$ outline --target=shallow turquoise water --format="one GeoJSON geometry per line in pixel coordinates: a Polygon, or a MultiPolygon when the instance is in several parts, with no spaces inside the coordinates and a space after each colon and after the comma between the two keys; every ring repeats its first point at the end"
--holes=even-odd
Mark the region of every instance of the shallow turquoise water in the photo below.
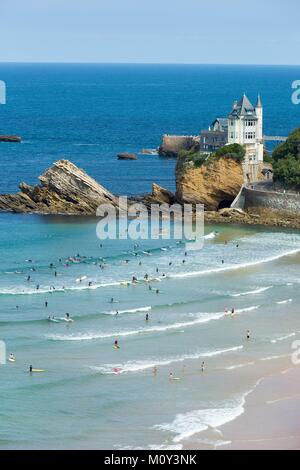
{"type": "Polygon", "coordinates": [[[211,425],[218,426],[242,413],[244,397],[281,357],[291,354],[291,343],[299,334],[299,269],[300,235],[296,232],[285,232],[243,227],[207,226],[203,250],[185,254],[184,246],[164,241],[152,242],[142,241],[135,257],[132,242],[105,241],[101,247],[96,235],[96,220],[55,217],[17,216],[1,214],[0,219],[1,232],[0,311],[1,338],[6,341],[8,350],[16,355],[17,362],[0,367],[1,422],[0,429],[0,448],[89,448],[182,446],[187,438],[211,425]],[[47,371],[42,374],[28,375],[29,364],[47,371]],[[124,286],[121,281],[130,281],[134,274],[141,281],[136,285],[124,286]],[[224,308],[236,309],[236,317],[224,316],[224,308]],[[251,329],[253,338],[250,342],[245,341],[245,331],[251,329]],[[49,314],[61,319],[59,323],[48,323],[49,314]],[[68,311],[75,322],[68,324],[63,320],[68,311]],[[182,380],[173,383],[168,380],[170,372],[182,380]],[[155,280],[148,283],[142,282],[145,273],[155,280]],[[119,340],[120,350],[112,349],[115,338],[119,340]],[[201,374],[201,364],[205,360],[205,373],[201,374]],[[76,263],[68,259],[79,255],[76,263]],[[149,322],[145,321],[145,313],[149,313],[149,322]],[[151,256],[142,253],[149,249],[151,256]],[[98,267],[105,262],[105,269],[98,267]]]}
{"type": "MultiPolygon", "coordinates": [[[[135,257],[132,242],[104,242],[102,249],[96,237],[96,220],[90,219],[2,215],[0,220],[0,338],[6,341],[8,353],[13,352],[18,362],[0,367],[0,448],[68,448],[181,447],[188,439],[209,426],[218,427],[242,413],[246,394],[283,359],[290,363],[291,344],[299,335],[299,264],[300,236],[297,232],[241,227],[207,227],[203,251],[189,253],[184,265],[184,246],[169,242],[142,242],[135,257]],[[126,287],[120,281],[130,281],[135,274],[142,282],[145,273],[160,280],[149,283],[126,287]],[[29,364],[47,370],[44,374],[29,376],[29,364]],[[236,308],[236,317],[224,316],[224,309],[236,308]],[[247,328],[253,333],[251,342],[244,341],[247,328]],[[63,320],[67,311],[75,321],[69,324],[63,320]],[[47,322],[48,315],[63,319],[56,323],[47,322]],[[182,380],[173,382],[168,381],[170,372],[182,380]],[[117,338],[120,343],[120,351],[111,347],[117,338]],[[200,372],[205,360],[205,374],[200,372]],[[151,256],[141,253],[149,249],[151,256]],[[118,303],[110,304],[112,296],[118,303]]],[[[153,181],[174,190],[175,161],[142,155],[137,162],[117,162],[116,153],[157,147],[163,133],[196,134],[216,118],[228,114],[233,101],[246,91],[252,101],[261,93],[265,110],[265,134],[286,135],[299,124],[299,108],[291,103],[291,83],[300,77],[298,67],[176,66],[0,64],[0,79],[7,83],[8,104],[1,107],[1,134],[19,134],[24,138],[21,145],[0,144],[0,193],[17,191],[19,182],[37,183],[37,176],[56,160],[67,157],[118,195],[149,192],[153,181]]]]}

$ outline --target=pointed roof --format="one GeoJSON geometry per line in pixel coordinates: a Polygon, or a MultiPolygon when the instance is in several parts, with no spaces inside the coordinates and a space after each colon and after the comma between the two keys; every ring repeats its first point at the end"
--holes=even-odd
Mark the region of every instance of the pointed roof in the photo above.
{"type": "Polygon", "coordinates": [[[259,93],[256,105],[256,108],[262,108],[262,103],[260,94],[259,93]]]}
{"type": "Polygon", "coordinates": [[[256,114],[255,109],[245,93],[241,99],[238,103],[236,101],[234,104],[233,109],[229,116],[231,118],[238,118],[242,116],[252,118],[256,118],[256,114]]]}

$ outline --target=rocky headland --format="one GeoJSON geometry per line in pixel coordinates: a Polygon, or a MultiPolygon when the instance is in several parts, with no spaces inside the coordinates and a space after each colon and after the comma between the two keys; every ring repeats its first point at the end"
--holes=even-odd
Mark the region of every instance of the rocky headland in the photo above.
{"type": "Polygon", "coordinates": [[[178,161],[176,171],[176,199],[182,203],[199,203],[204,204],[206,211],[216,211],[221,208],[230,206],[230,205],[238,194],[244,182],[242,165],[233,159],[224,157],[211,162],[210,164],[204,164],[198,167],[190,159],[180,158],[178,161]]]}
{"type": "Polygon", "coordinates": [[[21,213],[57,214],[74,215],[95,215],[98,206],[103,203],[110,203],[117,207],[118,201],[116,197],[84,172],[69,161],[65,160],[58,161],[39,178],[40,184],[35,186],[31,186],[25,183],[19,185],[21,192],[14,194],[0,195],[0,211],[21,213]]]}
{"type": "MultiPolygon", "coordinates": [[[[262,225],[292,228],[300,228],[300,219],[297,212],[292,213],[287,211],[275,210],[269,207],[254,206],[244,209],[227,207],[238,194],[243,183],[242,165],[230,158],[225,157],[198,167],[187,159],[180,160],[177,165],[176,176],[176,194],[156,184],[153,184],[152,193],[137,197],[131,197],[128,203],[142,202],[150,209],[151,204],[202,203],[205,207],[205,222],[210,223],[262,225]]],[[[0,212],[48,214],[59,215],[95,216],[99,205],[109,203],[119,209],[119,198],[113,194],[68,160],[59,160],[39,178],[40,184],[32,186],[25,183],[20,184],[20,193],[0,195],[0,212]]]]}

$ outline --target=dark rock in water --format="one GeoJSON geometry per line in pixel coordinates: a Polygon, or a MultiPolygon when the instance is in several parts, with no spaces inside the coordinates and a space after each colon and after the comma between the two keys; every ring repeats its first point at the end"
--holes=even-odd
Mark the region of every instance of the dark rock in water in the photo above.
{"type": "Polygon", "coordinates": [[[17,136],[0,135],[0,142],[5,142],[16,143],[20,143],[21,141],[21,137],[17,136]]]}
{"type": "Polygon", "coordinates": [[[41,176],[39,178],[41,184],[36,186],[31,186],[25,183],[20,184],[20,192],[16,194],[0,195],[0,211],[6,212],[52,214],[81,215],[96,215],[98,206],[102,204],[111,204],[118,209],[118,198],[111,193],[80,169],[70,162],[66,160],[61,160],[57,162],[41,176]]]}
{"type": "Polygon", "coordinates": [[[137,154],[131,153],[121,153],[117,155],[118,160],[136,160],[138,159],[136,155],[137,154]]]}

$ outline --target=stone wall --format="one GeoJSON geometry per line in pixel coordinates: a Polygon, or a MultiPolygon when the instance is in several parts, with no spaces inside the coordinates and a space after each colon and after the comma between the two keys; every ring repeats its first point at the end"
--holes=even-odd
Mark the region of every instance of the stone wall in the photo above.
{"type": "Polygon", "coordinates": [[[197,136],[186,136],[168,135],[164,135],[163,138],[162,143],[159,149],[159,154],[162,156],[178,157],[180,151],[185,150],[190,150],[194,148],[196,149],[199,148],[200,142],[200,138],[197,136]]]}
{"type": "Polygon", "coordinates": [[[244,209],[255,208],[264,208],[268,209],[296,214],[300,216],[300,195],[295,193],[287,193],[271,191],[265,191],[257,189],[252,189],[245,187],[243,187],[239,195],[236,199],[232,205],[232,207],[240,208],[244,209]]]}

